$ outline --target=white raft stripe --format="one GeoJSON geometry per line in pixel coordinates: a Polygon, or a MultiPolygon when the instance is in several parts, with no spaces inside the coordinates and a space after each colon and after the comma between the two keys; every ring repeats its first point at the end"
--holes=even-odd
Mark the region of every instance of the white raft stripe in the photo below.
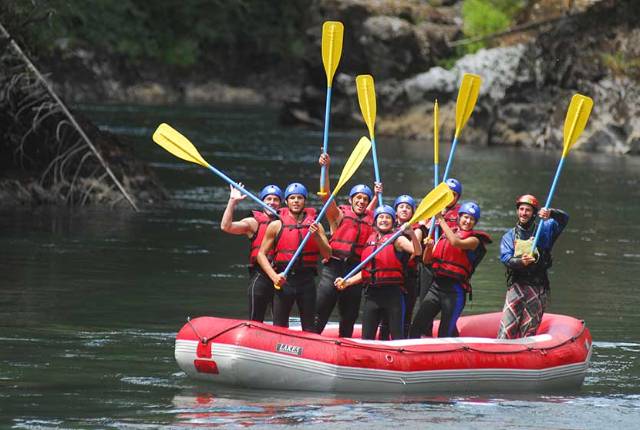
{"type": "MultiPolygon", "coordinates": [[[[401,371],[341,366],[310,359],[285,355],[241,346],[212,343],[212,361],[218,356],[234,360],[238,359],[261,364],[272,365],[279,368],[287,368],[300,371],[311,372],[315,374],[346,379],[369,381],[373,378],[377,381],[404,384],[415,384],[428,382],[465,381],[471,379],[476,381],[505,380],[536,381],[545,381],[585,374],[588,366],[588,359],[582,362],[541,369],[524,369],[502,368],[470,369],[407,371],[401,371]]],[[[182,340],[176,340],[176,359],[178,354],[190,356],[195,360],[198,341],[182,340]]]]}

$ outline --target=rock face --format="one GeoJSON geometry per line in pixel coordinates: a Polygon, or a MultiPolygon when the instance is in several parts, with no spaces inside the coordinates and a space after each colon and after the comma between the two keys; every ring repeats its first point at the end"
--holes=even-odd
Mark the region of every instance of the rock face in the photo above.
{"type": "MultiPolygon", "coordinates": [[[[344,20],[346,32],[358,33],[344,49],[343,59],[355,55],[358,61],[341,63],[334,91],[332,124],[350,126],[362,123],[354,83],[355,74],[370,73],[375,77],[378,108],[378,132],[411,137],[431,138],[433,100],[439,99],[443,136],[453,134],[457,90],[463,73],[476,73],[483,78],[480,96],[471,119],[465,129],[464,142],[483,145],[505,145],[535,147],[562,147],[564,119],[572,94],[580,93],[594,98],[594,108],[587,127],[575,148],[587,151],[638,154],[640,150],[640,92],[637,88],[640,77],[640,31],[636,24],[640,18],[640,3],[632,0],[606,1],[584,2],[584,9],[572,16],[541,28],[537,36],[524,43],[483,50],[462,58],[449,70],[435,65],[438,58],[448,54],[445,42],[459,36],[459,23],[449,7],[439,8],[406,9],[405,13],[396,10],[393,17],[386,15],[390,11],[375,9],[382,6],[371,1],[367,7],[358,1],[331,2],[334,12],[341,14],[330,18],[344,20]],[[349,26],[357,15],[362,25],[349,26]],[[420,20],[428,15],[429,21],[420,20]]],[[[324,112],[324,88],[308,83],[299,99],[288,104],[286,118],[321,124],[324,112]]],[[[314,82],[323,83],[321,70],[312,74],[314,82]]],[[[319,64],[318,54],[316,50],[314,61],[319,64]]],[[[403,2],[393,2],[400,9],[403,2]]]]}

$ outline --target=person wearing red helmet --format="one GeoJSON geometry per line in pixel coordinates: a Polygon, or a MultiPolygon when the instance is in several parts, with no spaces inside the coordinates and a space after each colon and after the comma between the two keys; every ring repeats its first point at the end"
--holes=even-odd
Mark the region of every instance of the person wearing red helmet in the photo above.
{"type": "MultiPolygon", "coordinates": [[[[362,339],[374,339],[380,323],[385,316],[389,323],[389,331],[392,339],[403,339],[405,302],[404,288],[406,261],[411,257],[420,253],[421,246],[410,225],[405,232],[411,239],[401,235],[392,243],[384,248],[357,273],[346,281],[341,276],[335,280],[335,286],[339,289],[344,290],[363,283],[365,287],[362,322],[362,339]]],[[[395,218],[395,211],[391,206],[385,205],[377,208],[374,214],[375,229],[367,240],[365,248],[362,253],[362,262],[394,234],[395,218]]]]}
{"type": "MultiPolygon", "coordinates": [[[[352,187],[349,193],[348,205],[337,205],[334,200],[329,204],[326,213],[331,233],[330,243],[332,254],[330,258],[324,260],[317,289],[316,304],[316,333],[321,334],[324,329],[333,309],[338,306],[340,320],[339,325],[339,337],[351,337],[353,333],[353,328],[358,316],[360,307],[362,288],[358,286],[340,291],[333,285],[336,278],[349,272],[360,262],[361,256],[366,240],[373,230],[373,210],[377,201],[377,193],[382,192],[382,184],[377,184],[374,188],[376,195],[367,185],[359,184],[352,187]]],[[[328,199],[330,195],[329,173],[330,159],[329,154],[323,153],[319,159],[319,164],[326,167],[324,190],[328,193],[323,198],[328,199]]]]}
{"type": "Polygon", "coordinates": [[[314,332],[315,306],[316,296],[314,279],[317,273],[318,258],[330,258],[331,249],[321,224],[315,222],[316,210],[305,207],[308,194],[306,187],[299,183],[290,183],[285,190],[284,195],[287,206],[280,213],[281,219],[274,220],[268,226],[257,256],[257,261],[266,276],[271,280],[272,286],[278,285],[279,289],[275,291],[273,305],[273,322],[275,326],[288,327],[290,313],[295,302],[297,304],[303,331],[314,332]],[[286,278],[283,273],[304,238],[309,230],[312,235],[303,248],[302,252],[293,265],[286,278]],[[273,252],[272,260],[267,256],[273,252]]]}
{"type": "Polygon", "coordinates": [[[511,339],[535,335],[540,324],[545,310],[550,287],[547,270],[552,266],[551,250],[555,242],[566,226],[569,219],[568,214],[558,209],[541,208],[536,197],[526,193],[516,199],[517,224],[502,237],[500,248],[500,259],[507,268],[507,282],[508,286],[503,313],[498,334],[498,339],[511,339]],[[538,225],[536,220],[539,215],[541,226],[541,230],[536,249],[532,254],[531,249],[538,225]]]}
{"type": "Polygon", "coordinates": [[[423,256],[424,264],[431,264],[434,277],[431,286],[420,303],[410,328],[409,337],[418,338],[424,335],[431,337],[432,333],[433,320],[438,313],[442,314],[437,337],[453,337],[458,335],[456,324],[466,303],[466,295],[471,293],[470,278],[486,253],[486,245],[492,242],[489,235],[474,228],[480,218],[480,208],[476,202],[465,202],[459,208],[458,227],[451,229],[442,214],[436,215],[436,220],[444,233],[435,245],[433,239],[428,239],[423,256]]]}
{"type": "MultiPolygon", "coordinates": [[[[250,240],[249,271],[250,279],[248,291],[249,313],[249,319],[256,321],[263,322],[267,308],[273,303],[273,286],[261,270],[256,260],[259,248],[268,224],[276,218],[274,214],[264,209],[260,211],[254,209],[250,215],[238,221],[233,220],[235,208],[246,196],[230,185],[230,193],[229,200],[222,217],[220,225],[222,231],[230,234],[247,236],[250,240]]],[[[264,187],[259,196],[261,200],[274,209],[279,210],[284,196],[282,190],[276,185],[271,184],[264,187]]]]}

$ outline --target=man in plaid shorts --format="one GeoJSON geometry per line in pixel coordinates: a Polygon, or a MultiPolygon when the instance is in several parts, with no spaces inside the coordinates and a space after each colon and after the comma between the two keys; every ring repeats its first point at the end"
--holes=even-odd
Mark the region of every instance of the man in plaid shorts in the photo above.
{"type": "Polygon", "coordinates": [[[516,201],[518,223],[502,237],[500,249],[501,253],[500,258],[507,268],[507,280],[508,288],[498,335],[498,339],[511,339],[535,335],[545,310],[549,291],[549,281],[547,271],[552,266],[551,250],[556,240],[567,224],[569,216],[561,210],[548,208],[540,208],[537,198],[531,195],[522,195],[516,201]],[[535,219],[539,216],[541,225],[541,231],[536,250],[532,254],[531,249],[538,225],[535,219]]]}

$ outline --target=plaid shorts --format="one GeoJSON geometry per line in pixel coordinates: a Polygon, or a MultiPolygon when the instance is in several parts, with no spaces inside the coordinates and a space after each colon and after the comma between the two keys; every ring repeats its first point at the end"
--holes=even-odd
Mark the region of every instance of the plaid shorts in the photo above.
{"type": "Polygon", "coordinates": [[[508,288],[502,317],[498,334],[498,339],[512,339],[531,336],[535,335],[540,324],[547,304],[548,293],[548,289],[515,282],[508,288]]]}

